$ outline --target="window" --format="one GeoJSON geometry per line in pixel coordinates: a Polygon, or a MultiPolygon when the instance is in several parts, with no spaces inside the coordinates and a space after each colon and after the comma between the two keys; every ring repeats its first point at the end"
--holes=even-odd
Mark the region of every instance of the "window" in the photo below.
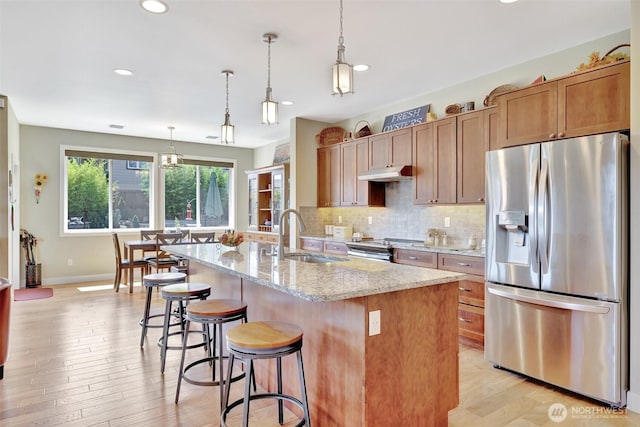
{"type": "Polygon", "coordinates": [[[232,228],[230,208],[233,204],[229,197],[233,192],[233,163],[188,159],[183,159],[183,166],[164,170],[164,224],[165,228],[180,227],[213,227],[232,228]]]}
{"type": "Polygon", "coordinates": [[[149,167],[149,163],[147,162],[140,161],[136,160],[127,160],[127,169],[140,170],[148,169],[149,167]]]}
{"type": "Polygon", "coordinates": [[[64,149],[65,196],[64,215],[65,220],[64,232],[77,232],[89,230],[110,230],[124,228],[148,228],[153,222],[151,199],[151,177],[149,173],[154,160],[152,156],[144,155],[98,152],[82,150],[64,149]],[[135,164],[138,168],[130,169],[129,164],[135,164]]]}

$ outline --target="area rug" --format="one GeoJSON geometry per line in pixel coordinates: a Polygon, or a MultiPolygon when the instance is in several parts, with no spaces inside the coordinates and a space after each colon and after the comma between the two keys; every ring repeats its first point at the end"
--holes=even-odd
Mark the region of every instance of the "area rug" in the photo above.
{"type": "Polygon", "coordinates": [[[14,290],[14,301],[23,301],[41,299],[48,298],[53,296],[53,288],[27,288],[25,289],[18,289],[14,290]]]}

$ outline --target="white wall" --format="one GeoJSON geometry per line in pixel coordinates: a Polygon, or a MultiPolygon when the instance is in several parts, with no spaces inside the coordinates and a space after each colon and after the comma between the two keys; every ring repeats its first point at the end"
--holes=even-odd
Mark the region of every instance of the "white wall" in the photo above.
{"type": "MultiPolygon", "coordinates": [[[[21,188],[20,213],[21,226],[43,241],[38,245],[44,285],[108,279],[113,278],[114,255],[110,234],[86,236],[64,236],[60,235],[62,192],[62,180],[60,166],[60,145],[66,145],[131,150],[160,153],[168,148],[169,141],[30,126],[20,127],[21,188]],[[43,188],[38,205],[33,193],[33,179],[36,173],[47,173],[50,178],[43,188]],[[68,258],[73,260],[73,266],[66,265],[68,258]]],[[[237,159],[237,167],[235,171],[237,208],[234,216],[237,230],[247,229],[248,212],[246,203],[241,202],[248,199],[246,170],[253,168],[253,150],[212,144],[198,144],[173,141],[177,151],[183,155],[202,156],[220,159],[237,159]]],[[[121,239],[134,239],[139,235],[123,232],[121,239]]]]}
{"type": "Polygon", "coordinates": [[[637,220],[640,216],[640,76],[638,60],[640,56],[640,1],[631,1],[631,46],[631,57],[636,59],[631,62],[631,123],[630,182],[631,188],[630,219],[630,259],[634,261],[630,263],[630,390],[628,394],[628,409],[640,413],[640,264],[636,261],[640,260],[640,225],[637,220]]]}

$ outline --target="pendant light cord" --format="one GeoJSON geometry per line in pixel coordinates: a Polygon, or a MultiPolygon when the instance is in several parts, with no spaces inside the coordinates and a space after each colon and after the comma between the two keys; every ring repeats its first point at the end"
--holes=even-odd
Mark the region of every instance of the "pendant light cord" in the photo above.
{"type": "Polygon", "coordinates": [[[271,36],[268,36],[268,42],[267,40],[268,46],[268,75],[267,88],[270,89],[270,71],[271,67],[270,56],[270,46],[272,42],[272,40],[271,36]]]}
{"type": "Polygon", "coordinates": [[[229,112],[229,72],[226,72],[226,103],[225,114],[228,114],[229,112]]]}
{"type": "Polygon", "coordinates": [[[344,1],[340,0],[339,14],[340,16],[339,20],[340,26],[339,45],[339,47],[342,47],[344,43],[343,30],[343,2],[344,1]]]}

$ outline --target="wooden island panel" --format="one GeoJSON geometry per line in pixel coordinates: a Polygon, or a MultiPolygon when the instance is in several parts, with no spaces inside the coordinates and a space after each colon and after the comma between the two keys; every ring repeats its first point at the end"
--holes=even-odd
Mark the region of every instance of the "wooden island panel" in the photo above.
{"type": "MultiPolygon", "coordinates": [[[[313,425],[328,426],[367,426],[412,425],[431,426],[446,425],[449,410],[458,405],[458,332],[457,325],[458,283],[454,282],[337,301],[319,302],[308,301],[242,278],[241,294],[248,307],[249,320],[280,320],[295,323],[304,329],[303,354],[311,417],[313,425]],[[368,311],[381,310],[381,334],[368,337],[368,311]]],[[[216,276],[213,297],[230,290],[229,285],[237,284],[238,277],[221,278],[223,274],[198,265],[197,274],[192,281],[211,280],[216,276]]],[[[276,390],[275,360],[257,360],[256,365],[256,379],[261,386],[270,391],[276,390]]],[[[283,360],[284,391],[295,396],[300,396],[295,358],[286,356],[283,360]]]]}

